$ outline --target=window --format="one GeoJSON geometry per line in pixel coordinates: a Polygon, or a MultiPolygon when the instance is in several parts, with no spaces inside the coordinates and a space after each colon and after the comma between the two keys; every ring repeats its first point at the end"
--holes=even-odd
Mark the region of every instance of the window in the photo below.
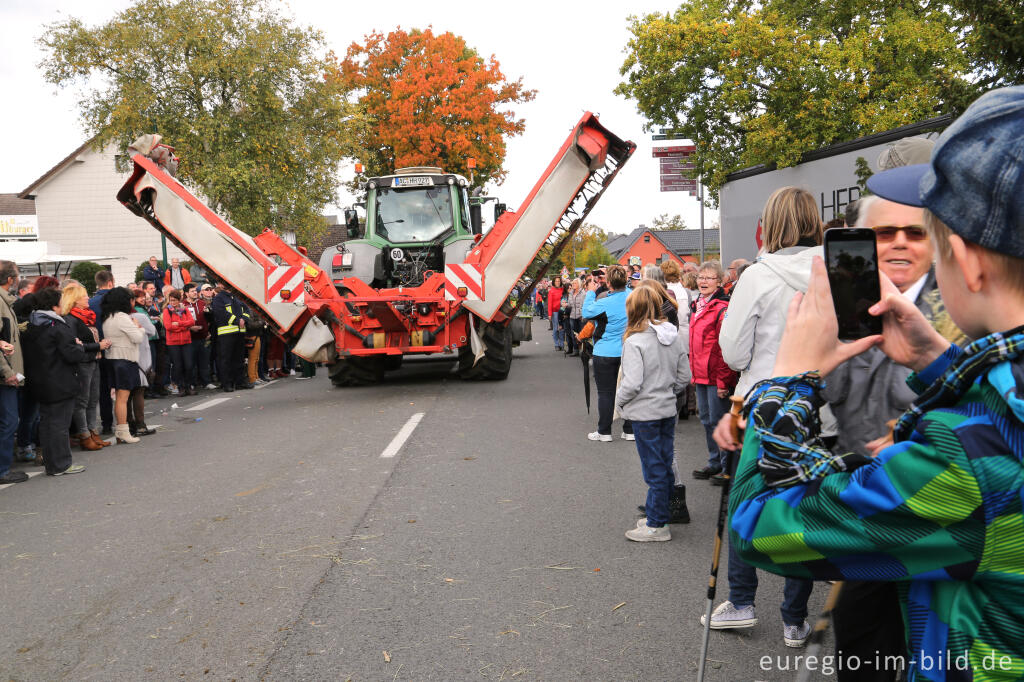
{"type": "Polygon", "coordinates": [[[645,243],[649,243],[651,240],[651,239],[650,235],[644,235],[644,241],[645,243]]]}

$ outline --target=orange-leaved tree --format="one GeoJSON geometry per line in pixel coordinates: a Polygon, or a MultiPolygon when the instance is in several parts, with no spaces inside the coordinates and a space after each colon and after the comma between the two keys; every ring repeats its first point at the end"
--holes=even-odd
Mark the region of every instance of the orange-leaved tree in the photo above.
{"type": "Polygon", "coordinates": [[[500,183],[504,177],[505,138],[524,133],[525,123],[510,107],[533,99],[536,91],[525,89],[521,79],[507,81],[493,55],[486,61],[459,36],[447,32],[435,36],[431,29],[405,31],[399,28],[386,35],[376,31],[366,36],[363,44],[353,43],[335,76],[357,92],[370,122],[363,131],[361,159],[368,175],[382,175],[406,166],[439,166],[449,172],[469,173],[466,159],[475,158],[474,184],[481,186],[490,179],[500,183]]]}

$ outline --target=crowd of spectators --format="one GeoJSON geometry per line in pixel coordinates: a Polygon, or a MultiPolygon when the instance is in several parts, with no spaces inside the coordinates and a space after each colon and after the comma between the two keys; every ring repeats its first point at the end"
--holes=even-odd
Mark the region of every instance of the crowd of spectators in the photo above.
{"type": "MultiPolygon", "coordinates": [[[[807,604],[816,581],[845,581],[833,588],[837,671],[839,680],[1020,679],[1024,658],[1022,555],[1021,454],[1024,333],[1024,241],[1024,87],[1000,89],[982,97],[935,142],[924,138],[905,139],[882,155],[868,187],[875,193],[850,205],[845,217],[824,225],[814,195],[794,186],[773,192],[760,214],[763,245],[756,261],[717,262],[600,267],[583,278],[582,333],[574,334],[592,358],[598,397],[597,430],[587,434],[590,441],[610,442],[615,418],[622,418],[621,438],[635,441],[648,494],[629,541],[670,541],[669,524],[689,522],[673,438],[676,419],[690,413],[686,385],[693,388],[707,446],[707,465],[693,471],[693,478],[731,487],[729,506],[728,597],[699,621],[712,629],[754,628],[758,568],[786,576],[780,602],[785,646],[803,647],[811,633],[807,604]],[[870,312],[883,317],[883,334],[841,343],[823,257],[824,231],[829,228],[866,228],[874,232],[882,296],[870,312]],[[746,440],[738,441],[729,398],[743,398],[746,440]],[[866,668],[866,661],[899,661],[890,668],[866,668]]],[[[553,328],[572,302],[554,303],[552,281],[543,300],[553,328]]]]}
{"type": "Polygon", "coordinates": [[[104,436],[114,436],[117,443],[130,444],[156,431],[146,424],[146,400],[195,395],[200,391],[250,389],[268,381],[293,375],[295,360],[244,303],[209,278],[201,268],[184,269],[176,258],[167,269],[153,256],[144,268],[142,280],[118,287],[108,269],[96,272],[92,297],[81,282],[44,275],[23,280],[15,262],[0,262],[0,485],[27,481],[26,472],[11,470],[15,460],[45,467],[46,475],[79,474],[85,467],[71,462],[74,447],[91,452],[114,444],[104,436]]]}

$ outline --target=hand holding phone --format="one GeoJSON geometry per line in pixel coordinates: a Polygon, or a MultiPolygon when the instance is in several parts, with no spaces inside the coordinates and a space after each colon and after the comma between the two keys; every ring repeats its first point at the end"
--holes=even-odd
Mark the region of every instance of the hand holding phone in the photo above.
{"type": "Polygon", "coordinates": [[[882,333],[882,318],[870,314],[869,309],[881,299],[879,272],[875,233],[869,228],[833,228],[825,231],[825,257],[832,298],[838,323],[838,335],[840,340],[854,340],[882,333]]]}
{"type": "Polygon", "coordinates": [[[838,325],[825,265],[821,258],[814,257],[810,281],[806,294],[797,293],[790,302],[786,325],[776,358],[773,376],[791,376],[815,370],[825,377],[845,361],[863,352],[882,341],[880,336],[865,337],[849,343],[842,343],[838,337],[838,325]]]}
{"type": "Polygon", "coordinates": [[[949,343],[932,325],[914,303],[902,295],[887,277],[882,274],[882,297],[879,303],[872,307],[871,312],[883,319],[884,336],[880,348],[890,359],[915,371],[923,369],[936,359],[949,347],[949,343]]]}

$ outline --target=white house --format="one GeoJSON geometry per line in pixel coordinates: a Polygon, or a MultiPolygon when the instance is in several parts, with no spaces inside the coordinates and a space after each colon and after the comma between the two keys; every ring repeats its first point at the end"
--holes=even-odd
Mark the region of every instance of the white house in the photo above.
{"type": "MultiPolygon", "coordinates": [[[[87,141],[17,195],[23,199],[34,198],[39,240],[57,244],[61,253],[82,254],[102,254],[115,257],[110,263],[117,285],[125,284],[133,279],[136,267],[150,256],[162,258],[160,234],[146,221],[127,210],[116,198],[116,194],[129,176],[116,171],[115,155],[121,152],[111,147],[102,152],[95,152],[87,141]]],[[[173,243],[167,242],[167,258],[188,258],[173,243]]]]}

